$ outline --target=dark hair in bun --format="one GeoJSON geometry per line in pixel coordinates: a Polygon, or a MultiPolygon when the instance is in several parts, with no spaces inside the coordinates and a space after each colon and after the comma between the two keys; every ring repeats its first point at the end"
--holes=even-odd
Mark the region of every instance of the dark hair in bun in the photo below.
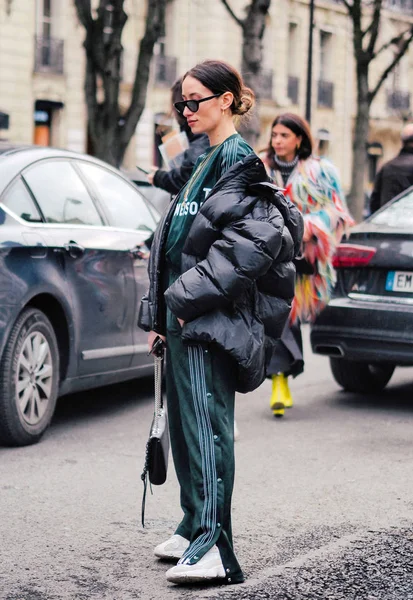
{"type": "Polygon", "coordinates": [[[189,75],[199,81],[214,94],[222,94],[226,92],[232,92],[234,99],[230,108],[233,115],[243,116],[255,105],[255,95],[253,91],[245,85],[239,72],[229,64],[223,61],[217,60],[206,60],[192,68],[183,76],[182,81],[189,75]]]}

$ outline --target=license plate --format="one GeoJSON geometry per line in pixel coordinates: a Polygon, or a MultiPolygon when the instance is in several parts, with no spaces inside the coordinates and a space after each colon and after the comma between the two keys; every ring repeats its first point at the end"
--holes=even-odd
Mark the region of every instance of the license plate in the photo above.
{"type": "Polygon", "coordinates": [[[407,292],[413,292],[413,272],[395,271],[390,271],[387,275],[385,287],[386,291],[407,292]]]}

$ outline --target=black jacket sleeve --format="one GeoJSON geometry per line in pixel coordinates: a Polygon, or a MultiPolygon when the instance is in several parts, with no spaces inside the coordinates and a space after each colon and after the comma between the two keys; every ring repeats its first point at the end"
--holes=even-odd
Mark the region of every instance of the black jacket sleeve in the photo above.
{"type": "Polygon", "coordinates": [[[155,186],[164,190],[172,194],[177,194],[180,190],[188,181],[192,173],[195,163],[200,155],[204,153],[209,146],[209,138],[205,135],[199,135],[190,144],[189,148],[184,152],[182,162],[180,167],[168,171],[164,170],[158,170],[155,172],[153,182],[155,186]]]}
{"type": "Polygon", "coordinates": [[[165,300],[171,311],[178,317],[186,321],[190,321],[214,309],[226,306],[241,296],[250,287],[254,281],[268,271],[279,253],[282,243],[283,220],[280,216],[280,223],[278,227],[270,222],[245,218],[232,223],[222,231],[221,238],[212,245],[205,259],[181,275],[178,279],[165,293],[165,300]]]}
{"type": "Polygon", "coordinates": [[[378,210],[381,206],[382,179],[383,175],[383,171],[381,169],[377,174],[375,180],[374,187],[370,197],[370,214],[372,214],[378,210]]]}
{"type": "Polygon", "coordinates": [[[190,177],[193,169],[193,163],[189,161],[185,162],[185,156],[184,161],[180,167],[169,171],[159,169],[155,172],[153,182],[154,186],[164,190],[172,194],[177,194],[190,177]]]}

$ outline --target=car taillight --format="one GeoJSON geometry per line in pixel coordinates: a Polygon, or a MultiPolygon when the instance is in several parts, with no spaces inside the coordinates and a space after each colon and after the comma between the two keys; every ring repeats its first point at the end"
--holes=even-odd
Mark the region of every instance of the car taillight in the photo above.
{"type": "Polygon", "coordinates": [[[368,246],[359,245],[343,243],[338,246],[332,262],[334,268],[339,268],[362,267],[368,264],[376,253],[376,248],[368,246]]]}

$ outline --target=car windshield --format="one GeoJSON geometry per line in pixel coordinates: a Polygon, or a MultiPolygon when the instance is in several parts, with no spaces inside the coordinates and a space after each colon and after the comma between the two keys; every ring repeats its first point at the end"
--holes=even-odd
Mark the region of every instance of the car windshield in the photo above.
{"type": "Polygon", "coordinates": [[[413,188],[411,188],[409,192],[396,201],[392,203],[379,212],[370,217],[369,222],[372,224],[388,228],[413,230],[413,188]]]}

